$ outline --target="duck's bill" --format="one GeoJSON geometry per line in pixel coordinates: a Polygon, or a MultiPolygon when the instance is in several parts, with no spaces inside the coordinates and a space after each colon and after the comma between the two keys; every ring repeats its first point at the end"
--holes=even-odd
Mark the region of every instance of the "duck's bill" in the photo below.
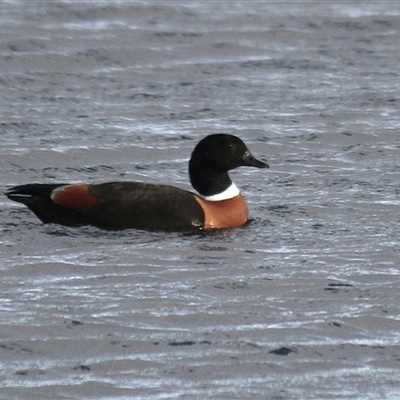
{"type": "Polygon", "coordinates": [[[268,164],[253,157],[249,151],[246,151],[242,159],[242,166],[249,166],[259,168],[269,168],[269,166],[268,164]]]}

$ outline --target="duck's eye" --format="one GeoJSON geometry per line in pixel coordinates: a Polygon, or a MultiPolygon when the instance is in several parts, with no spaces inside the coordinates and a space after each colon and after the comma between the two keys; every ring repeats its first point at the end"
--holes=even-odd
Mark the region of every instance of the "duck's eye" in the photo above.
{"type": "Polygon", "coordinates": [[[231,144],[228,144],[228,148],[231,149],[233,148],[233,144],[229,143],[231,144]]]}

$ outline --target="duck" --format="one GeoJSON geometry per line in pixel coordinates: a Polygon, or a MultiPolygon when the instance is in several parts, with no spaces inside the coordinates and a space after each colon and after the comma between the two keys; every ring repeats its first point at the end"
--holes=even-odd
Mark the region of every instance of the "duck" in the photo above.
{"type": "Polygon", "coordinates": [[[90,226],[113,231],[129,229],[137,229],[149,231],[177,231],[210,230],[239,227],[247,223],[249,218],[248,208],[244,197],[229,176],[228,171],[244,166],[259,168],[269,168],[268,164],[255,158],[241,139],[231,134],[219,133],[206,136],[195,146],[189,161],[189,175],[191,184],[197,193],[169,185],[129,181],[123,181],[96,183],[34,183],[21,185],[10,188],[5,194],[10,200],[24,204],[45,224],[52,223],[70,227],[90,226]]]}

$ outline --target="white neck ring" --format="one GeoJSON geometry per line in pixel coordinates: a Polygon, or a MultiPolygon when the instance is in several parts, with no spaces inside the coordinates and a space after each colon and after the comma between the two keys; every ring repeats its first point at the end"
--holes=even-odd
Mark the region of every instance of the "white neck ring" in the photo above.
{"type": "Polygon", "coordinates": [[[227,189],[220,193],[214,195],[208,196],[203,196],[204,199],[208,201],[221,201],[230,199],[235,197],[239,195],[241,193],[240,192],[236,185],[232,182],[232,183],[227,189]]]}

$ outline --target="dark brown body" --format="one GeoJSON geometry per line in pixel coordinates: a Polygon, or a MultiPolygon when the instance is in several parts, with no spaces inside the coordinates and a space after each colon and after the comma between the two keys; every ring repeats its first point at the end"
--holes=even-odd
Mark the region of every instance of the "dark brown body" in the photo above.
{"type": "Polygon", "coordinates": [[[204,213],[192,193],[171,186],[150,184],[134,182],[113,182],[93,185],[82,184],[70,185],[46,185],[34,184],[17,187],[7,196],[11,199],[22,203],[29,207],[43,223],[55,223],[67,226],[76,226],[93,225],[103,229],[112,230],[117,230],[133,228],[151,230],[172,230],[181,231],[199,229],[203,226],[204,213]]]}
{"type": "Polygon", "coordinates": [[[77,226],[90,225],[109,230],[119,230],[133,228],[151,230],[178,231],[225,228],[243,225],[247,220],[247,206],[241,195],[231,199],[215,202],[207,201],[195,194],[172,186],[150,184],[135,182],[112,182],[100,184],[45,185],[33,184],[16,187],[8,193],[8,198],[22,203],[29,207],[43,223],[55,223],[67,226],[77,226]]]}

